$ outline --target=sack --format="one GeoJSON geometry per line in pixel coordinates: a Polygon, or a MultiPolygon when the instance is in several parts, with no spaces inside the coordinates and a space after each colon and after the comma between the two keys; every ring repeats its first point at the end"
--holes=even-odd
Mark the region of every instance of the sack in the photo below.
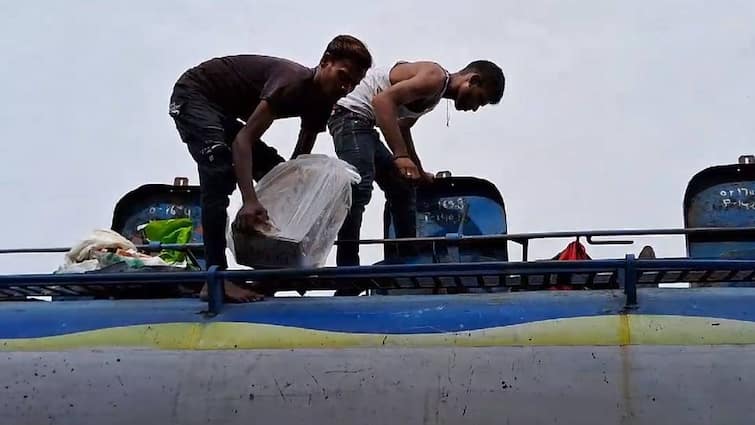
{"type": "MultiPolygon", "coordinates": [[[[319,267],[325,262],[340,229],[351,207],[351,185],[359,183],[360,177],[355,168],[342,160],[319,154],[300,155],[293,160],[277,165],[259,181],[256,187],[257,196],[260,202],[267,210],[273,228],[265,232],[266,241],[275,240],[285,242],[286,249],[296,243],[299,257],[296,261],[289,256],[282,256],[278,264],[264,264],[247,253],[253,252],[260,254],[261,250],[249,249],[255,243],[254,236],[234,233],[235,226],[229,226],[227,233],[228,245],[238,263],[253,267],[262,265],[284,267],[290,266],[319,267]]],[[[235,205],[228,213],[234,219],[241,205],[235,205]]],[[[256,239],[260,242],[259,234],[256,239]]]]}

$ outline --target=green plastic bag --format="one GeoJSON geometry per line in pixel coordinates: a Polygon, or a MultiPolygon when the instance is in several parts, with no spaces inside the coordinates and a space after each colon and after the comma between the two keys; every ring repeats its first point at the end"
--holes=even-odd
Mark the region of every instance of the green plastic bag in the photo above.
{"type": "MultiPolygon", "coordinates": [[[[158,220],[150,221],[145,227],[143,231],[148,241],[153,242],[159,242],[165,244],[185,244],[190,242],[193,229],[193,223],[191,219],[187,218],[178,218],[176,219],[158,220]]],[[[169,250],[163,250],[159,256],[168,264],[175,264],[183,262],[187,256],[183,251],[169,250]]]]}

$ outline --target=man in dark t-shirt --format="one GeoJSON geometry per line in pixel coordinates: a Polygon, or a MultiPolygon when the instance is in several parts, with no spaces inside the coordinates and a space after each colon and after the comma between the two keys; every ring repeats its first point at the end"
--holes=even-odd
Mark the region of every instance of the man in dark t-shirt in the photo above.
{"type": "MultiPolygon", "coordinates": [[[[292,157],[311,152],[317,134],[323,131],[335,103],[358,84],[372,64],[372,58],[364,44],[353,36],[340,35],[329,43],[318,66],[309,68],[285,59],[256,55],[240,55],[212,59],[186,71],[176,83],[170,101],[169,113],[174,120],[179,134],[198,166],[206,265],[227,268],[225,234],[229,196],[238,184],[244,203],[236,218],[239,231],[251,232],[269,225],[267,212],[257,199],[253,184],[283,160],[277,151],[263,142],[260,138],[276,118],[301,117],[301,128],[292,157]]],[[[225,296],[232,301],[246,302],[261,299],[260,294],[230,282],[225,282],[225,296]]]]}

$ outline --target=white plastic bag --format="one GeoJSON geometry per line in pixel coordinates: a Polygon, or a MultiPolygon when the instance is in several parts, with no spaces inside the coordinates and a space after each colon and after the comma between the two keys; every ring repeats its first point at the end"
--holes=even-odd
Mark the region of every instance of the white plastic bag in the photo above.
{"type": "MultiPolygon", "coordinates": [[[[319,154],[310,154],[279,164],[260,180],[255,189],[260,203],[267,209],[273,228],[271,236],[293,240],[301,243],[301,250],[304,257],[301,265],[309,267],[319,267],[324,263],[351,206],[351,185],[360,182],[360,176],[354,167],[339,159],[319,154]]],[[[231,226],[227,226],[227,239],[230,250],[236,258],[231,226]]],[[[241,206],[237,203],[229,209],[229,219],[234,220],[241,206]]]]}
{"type": "Polygon", "coordinates": [[[65,265],[67,266],[86,261],[94,258],[93,254],[95,251],[107,249],[120,249],[128,251],[132,250],[134,251],[137,249],[133,243],[116,232],[109,229],[95,229],[91,235],[74,246],[65,254],[65,265]]]}
{"type": "Polygon", "coordinates": [[[83,273],[101,269],[103,265],[119,259],[126,261],[131,260],[140,266],[168,266],[161,258],[138,253],[134,244],[116,232],[109,229],[96,229],[89,237],[75,245],[65,254],[64,262],[55,273],[83,273]],[[116,250],[115,254],[110,254],[107,250],[116,250]]]}

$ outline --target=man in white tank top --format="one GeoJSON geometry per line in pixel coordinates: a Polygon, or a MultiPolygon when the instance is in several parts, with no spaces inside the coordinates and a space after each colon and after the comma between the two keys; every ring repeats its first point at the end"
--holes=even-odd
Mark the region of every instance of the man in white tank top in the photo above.
{"type": "MultiPolygon", "coordinates": [[[[374,180],[385,192],[398,237],[415,237],[414,204],[412,184],[432,180],[432,175],[425,172],[415,149],[410,129],[418,118],[430,111],[444,98],[454,100],[456,110],[475,111],[486,104],[497,104],[503,96],[505,81],[502,69],[492,62],[480,60],[471,63],[457,73],[450,73],[434,62],[400,62],[389,68],[371,69],[352,92],[338,101],[328,124],[338,157],[352,164],[360,171],[362,181],[354,187],[351,211],[339,233],[339,240],[359,240],[363,212],[371,197],[374,180]],[[380,128],[388,146],[381,142],[376,126],[380,128]]],[[[336,260],[339,266],[359,265],[358,244],[340,244],[336,260]]]]}

